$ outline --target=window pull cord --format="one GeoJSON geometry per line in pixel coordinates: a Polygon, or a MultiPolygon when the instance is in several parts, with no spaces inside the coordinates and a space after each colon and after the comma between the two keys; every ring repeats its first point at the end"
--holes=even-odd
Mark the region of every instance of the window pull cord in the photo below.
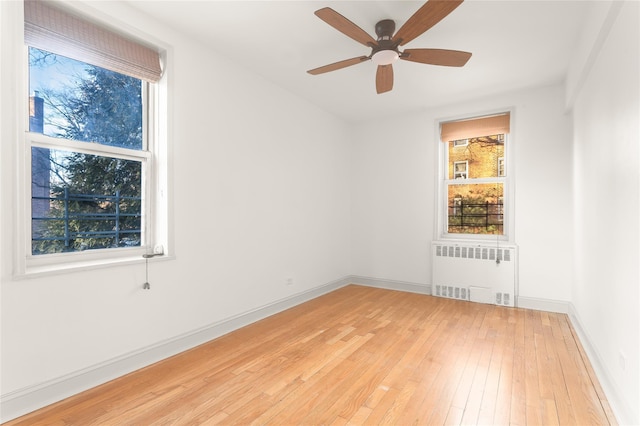
{"type": "Polygon", "coordinates": [[[157,256],[161,255],[161,253],[151,253],[147,254],[143,254],[142,256],[145,260],[145,282],[143,285],[143,289],[145,290],[149,290],[150,288],[150,284],[148,278],[148,259],[157,256]]]}

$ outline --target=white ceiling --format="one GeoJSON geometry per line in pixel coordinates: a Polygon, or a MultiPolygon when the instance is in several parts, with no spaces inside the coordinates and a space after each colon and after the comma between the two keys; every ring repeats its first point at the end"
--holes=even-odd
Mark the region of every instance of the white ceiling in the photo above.
{"type": "Polygon", "coordinates": [[[371,61],[313,77],[307,70],[348,58],[369,54],[370,50],[339,32],[315,16],[314,10],[329,6],[375,37],[374,26],[381,19],[395,19],[397,29],[422,5],[420,1],[131,1],[132,6],[161,21],[208,44],[214,50],[282,87],[349,121],[359,121],[406,113],[426,108],[482,97],[501,92],[556,83],[563,81],[590,1],[571,1],[467,0],[438,24],[402,48],[440,48],[468,51],[474,54],[464,68],[440,67],[399,60],[394,66],[395,81],[393,91],[379,95],[375,91],[375,66],[371,61]]]}

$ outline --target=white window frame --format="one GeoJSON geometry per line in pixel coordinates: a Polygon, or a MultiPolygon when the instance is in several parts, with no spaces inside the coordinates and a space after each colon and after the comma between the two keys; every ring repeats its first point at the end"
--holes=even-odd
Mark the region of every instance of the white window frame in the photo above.
{"type": "MultiPolygon", "coordinates": [[[[136,153],[129,149],[89,143],[55,138],[36,133],[29,132],[29,77],[28,47],[23,43],[23,26],[19,24],[14,27],[16,43],[14,69],[16,87],[23,90],[16,90],[15,113],[17,142],[16,157],[16,192],[14,237],[15,249],[13,276],[17,278],[44,275],[80,269],[93,269],[111,265],[144,262],[142,255],[146,253],[163,253],[160,258],[173,259],[173,231],[169,189],[170,157],[168,138],[168,91],[167,76],[171,68],[171,62],[167,60],[166,53],[161,55],[165,73],[158,83],[143,82],[143,118],[144,133],[143,149],[136,153]],[[143,181],[142,224],[143,239],[139,247],[109,248],[63,253],[31,255],[31,152],[32,146],[68,150],[90,154],[141,161],[143,169],[142,176],[143,181]]],[[[25,21],[21,14],[19,22],[25,21]]],[[[23,12],[20,7],[16,12],[23,12]]]]}
{"type": "Polygon", "coordinates": [[[435,125],[436,132],[435,139],[437,143],[435,148],[438,161],[438,179],[436,179],[436,201],[437,211],[435,223],[436,228],[434,235],[441,240],[484,242],[497,240],[515,244],[514,225],[515,221],[514,184],[515,179],[513,166],[514,158],[514,111],[511,107],[494,111],[490,111],[472,116],[460,116],[437,119],[435,125]],[[439,131],[441,123],[501,114],[510,112],[511,122],[511,132],[503,137],[505,165],[510,164],[510,170],[507,175],[494,178],[483,178],[449,179],[449,142],[441,140],[439,131]],[[503,213],[503,235],[487,234],[461,234],[448,232],[448,216],[449,212],[448,193],[448,185],[466,184],[497,183],[503,183],[503,213]]]}

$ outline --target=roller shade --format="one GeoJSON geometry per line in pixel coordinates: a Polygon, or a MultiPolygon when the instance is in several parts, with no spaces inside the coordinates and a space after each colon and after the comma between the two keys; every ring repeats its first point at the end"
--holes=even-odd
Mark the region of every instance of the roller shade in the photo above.
{"type": "Polygon", "coordinates": [[[137,78],[156,83],[162,75],[159,53],[152,49],[69,13],[46,2],[39,0],[24,0],[25,30],[25,43],[30,46],[74,59],[137,78]]]}
{"type": "Polygon", "coordinates": [[[476,137],[500,134],[509,133],[510,129],[510,113],[465,120],[441,123],[441,140],[446,142],[451,141],[471,138],[476,137]]]}

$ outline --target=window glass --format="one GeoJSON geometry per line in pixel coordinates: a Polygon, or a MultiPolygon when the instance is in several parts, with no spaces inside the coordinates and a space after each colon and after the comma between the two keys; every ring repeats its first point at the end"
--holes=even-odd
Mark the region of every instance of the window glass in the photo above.
{"type": "Polygon", "coordinates": [[[448,232],[460,234],[503,234],[503,199],[504,187],[502,183],[490,183],[488,184],[474,184],[448,185],[449,210],[448,217],[448,232]]]}
{"type": "Polygon", "coordinates": [[[30,101],[30,131],[40,133],[49,136],[139,150],[143,148],[142,80],[38,49],[29,47],[29,86],[32,97],[30,101]]]}
{"type": "Polygon", "coordinates": [[[32,157],[40,159],[40,165],[32,169],[32,254],[53,253],[103,248],[139,246],[141,239],[141,186],[142,166],[141,162],[66,151],[38,148],[32,148],[32,157]]]}

